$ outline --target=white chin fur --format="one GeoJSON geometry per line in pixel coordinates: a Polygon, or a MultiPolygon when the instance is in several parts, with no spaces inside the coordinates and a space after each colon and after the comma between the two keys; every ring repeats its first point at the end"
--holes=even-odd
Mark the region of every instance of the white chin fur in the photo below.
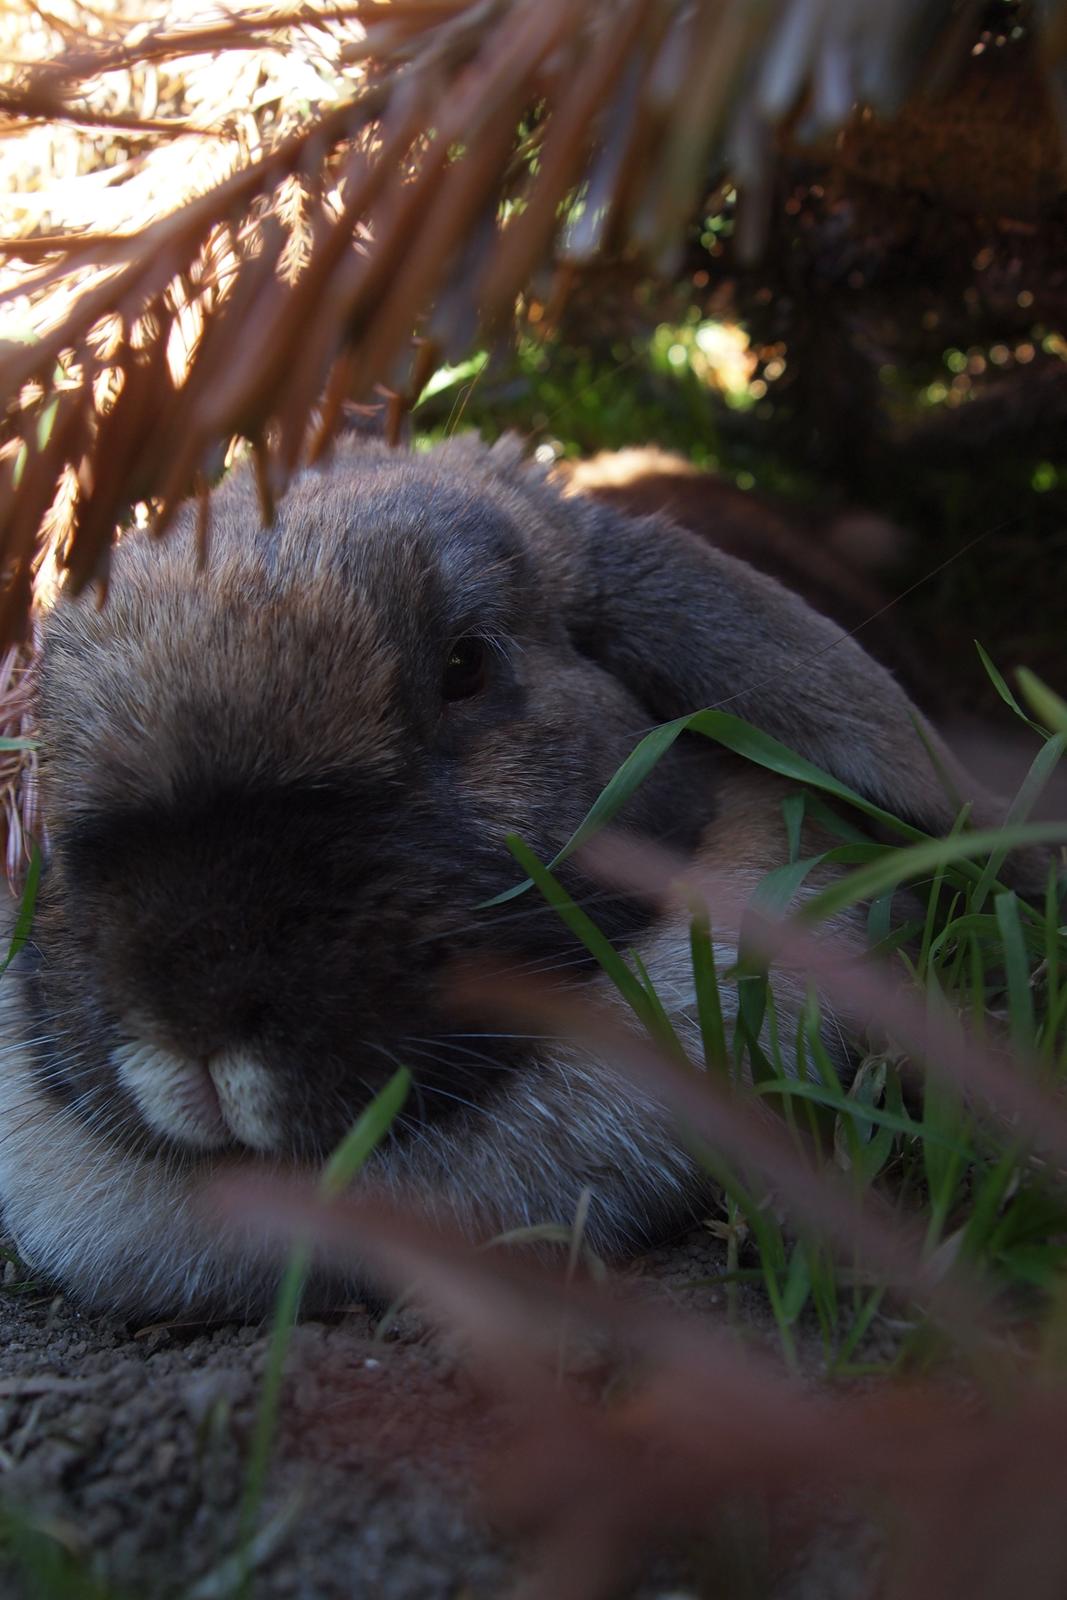
{"type": "Polygon", "coordinates": [[[121,1084],[131,1096],[144,1122],[151,1131],[197,1149],[209,1150],[226,1145],[229,1137],[218,1095],[205,1064],[184,1058],[155,1045],[135,1040],[116,1047],[111,1058],[121,1084]]]}
{"type": "Polygon", "coordinates": [[[120,1081],[132,1097],[145,1123],[154,1132],[196,1150],[219,1149],[234,1139],[252,1150],[266,1153],[278,1148],[282,1129],[278,1111],[278,1097],[268,1070],[249,1052],[235,1049],[221,1052],[205,1061],[188,1058],[136,1038],[115,1048],[111,1058],[120,1081]]]}
{"type": "Polygon", "coordinates": [[[275,1087],[269,1071],[249,1052],[233,1048],[210,1058],[208,1069],[220,1102],[225,1123],[238,1140],[251,1149],[266,1153],[278,1148],[283,1133],[275,1087]]]}
{"type": "Polygon", "coordinates": [[[23,1260],[88,1305],[135,1315],[158,1315],[186,1309],[237,1315],[261,1313],[270,1303],[278,1279],[277,1253],[251,1237],[240,1238],[213,1219],[198,1193],[215,1164],[178,1171],[161,1159],[143,1160],[100,1136],[41,1093],[16,1048],[7,1047],[0,1072],[0,1188],[6,1225],[23,1260]]]}

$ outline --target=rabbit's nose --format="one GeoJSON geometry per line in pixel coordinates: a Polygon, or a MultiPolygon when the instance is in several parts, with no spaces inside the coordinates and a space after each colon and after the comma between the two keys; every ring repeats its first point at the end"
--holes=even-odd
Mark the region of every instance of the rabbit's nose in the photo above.
{"type": "Polygon", "coordinates": [[[101,986],[114,1012],[144,1017],[149,1027],[185,1055],[208,1056],[227,1049],[255,1047],[268,1038],[284,1042],[300,1031],[313,1007],[326,944],[336,950],[339,936],[322,918],[323,884],[346,905],[360,906],[373,851],[373,829],[354,830],[352,797],[326,788],[267,789],[260,791],[202,791],[191,804],[168,803],[99,819],[66,835],[60,846],[70,902],[89,943],[101,986]]]}

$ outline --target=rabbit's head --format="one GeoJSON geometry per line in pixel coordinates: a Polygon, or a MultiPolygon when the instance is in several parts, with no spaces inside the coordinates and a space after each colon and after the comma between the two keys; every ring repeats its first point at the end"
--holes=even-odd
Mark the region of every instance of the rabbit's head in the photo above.
{"type": "MultiPolygon", "coordinates": [[[[595,973],[582,948],[534,896],[487,907],[519,874],[504,839],[517,832],[544,859],[556,853],[637,739],[655,723],[715,703],[751,720],[877,802],[933,829],[951,817],[903,692],[854,642],[778,585],[670,525],[564,496],[508,442],[493,449],[459,440],[422,456],[353,444],[294,482],[272,528],[261,529],[250,476],[239,471],[213,495],[209,562],[198,571],[193,514],[163,541],[132,534],[116,550],[107,604],[61,598],[46,625],[38,692],[43,806],[51,842],[33,932],[5,1001],[7,1113],[29,1105],[28,1131],[0,1154],[0,1192],[27,1253],[93,1298],[154,1310],[182,1301],[233,1301],[256,1290],[213,1258],[194,1218],[189,1185],[220,1166],[260,1161],[315,1167],[400,1063],[413,1073],[414,1093],[376,1166],[377,1176],[481,1227],[559,1220],[583,1185],[593,1186],[592,1232],[606,1245],[641,1239],[676,1206],[689,1181],[659,1117],[601,1067],[452,1011],[448,977],[458,964],[503,957],[513,970],[583,982],[595,973]],[[651,1140],[646,1171],[632,1151],[651,1140]]],[[[627,806],[623,825],[692,852],[713,832],[743,867],[767,818],[732,799],[733,766],[705,740],[682,738],[627,806]]],[[[595,888],[567,866],[562,873],[613,940],[656,942],[647,907],[595,888]]]]}

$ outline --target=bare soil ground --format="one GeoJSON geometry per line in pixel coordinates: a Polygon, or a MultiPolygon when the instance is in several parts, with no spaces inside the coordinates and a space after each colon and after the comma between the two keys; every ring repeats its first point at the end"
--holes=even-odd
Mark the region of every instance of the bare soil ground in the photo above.
{"type": "MultiPolygon", "coordinates": [[[[65,1299],[19,1285],[11,1268],[0,1296],[0,1495],[84,1558],[110,1600],[224,1600],[232,1594],[247,1446],[256,1412],[267,1341],[264,1328],[233,1325],[137,1328],[107,1317],[83,1315],[65,1299]]],[[[375,1338],[376,1311],[358,1307],[332,1324],[305,1322],[293,1337],[279,1438],[260,1520],[251,1593],[255,1600],[474,1600],[509,1593],[530,1555],[481,1515],[475,1484],[502,1424],[448,1343],[403,1320],[385,1340],[375,1338]]],[[[864,1600],[872,1591],[872,1538],[832,1515],[814,1542],[745,1537],[746,1587],[734,1589],[725,1550],[652,1564],[637,1580],[636,1593],[659,1600],[742,1592],[782,1600],[864,1600]]],[[[721,1244],[699,1230],[633,1269],[644,1288],[722,1324],[722,1290],[699,1282],[722,1268],[721,1244]]],[[[0,1594],[21,1600],[48,1600],[42,1579],[0,1567],[0,1594]]],[[[758,1337],[769,1337],[766,1314],[756,1293],[744,1292],[744,1313],[758,1337]]]]}

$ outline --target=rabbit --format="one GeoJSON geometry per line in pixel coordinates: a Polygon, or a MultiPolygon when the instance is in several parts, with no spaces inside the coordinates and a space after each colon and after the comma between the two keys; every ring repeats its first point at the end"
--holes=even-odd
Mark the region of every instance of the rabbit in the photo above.
{"type": "MultiPolygon", "coordinates": [[[[489,904],[521,877],[505,841],[515,831],[546,861],[558,851],[625,756],[653,724],[723,702],[867,797],[929,831],[946,830],[955,815],[919,733],[920,718],[891,675],[781,584],[661,518],[634,518],[562,489],[509,438],[492,447],[464,436],[420,454],[343,440],[327,463],[297,473],[271,527],[262,528],[251,470],[238,467],[213,493],[207,570],[200,570],[194,508],[162,539],[131,531],[115,548],[106,604],[61,593],[45,621],[35,694],[48,844],[31,936],[0,985],[0,1203],[20,1255],[83,1304],[129,1316],[262,1314],[279,1281],[276,1252],[219,1228],[200,1199],[205,1181],[236,1169],[313,1173],[400,1064],[414,1077],[407,1106],[360,1179],[481,1237],[528,1224],[569,1223],[587,1186],[589,1244],[611,1258],[637,1252],[695,1214],[705,1190],[662,1105],[576,1044],[513,1036],[450,1009],[449,973],[485,957],[607,997],[611,986],[538,895],[489,904]]],[[[628,803],[621,825],[730,872],[743,889],[787,857],[781,780],[690,734],[681,738],[628,803]]],[[[675,1014],[692,1026],[687,926],[633,898],[595,886],[569,861],[559,874],[613,941],[637,949],[675,1014]]],[[[777,989],[781,1029],[793,1028],[802,994],[777,989]]],[[[349,1300],[352,1282],[320,1285],[324,1305],[349,1300]]],[[[860,940],[856,915],[838,921],[843,937],[860,940]]],[[[724,967],[737,953],[727,940],[715,952],[724,967]]]]}

